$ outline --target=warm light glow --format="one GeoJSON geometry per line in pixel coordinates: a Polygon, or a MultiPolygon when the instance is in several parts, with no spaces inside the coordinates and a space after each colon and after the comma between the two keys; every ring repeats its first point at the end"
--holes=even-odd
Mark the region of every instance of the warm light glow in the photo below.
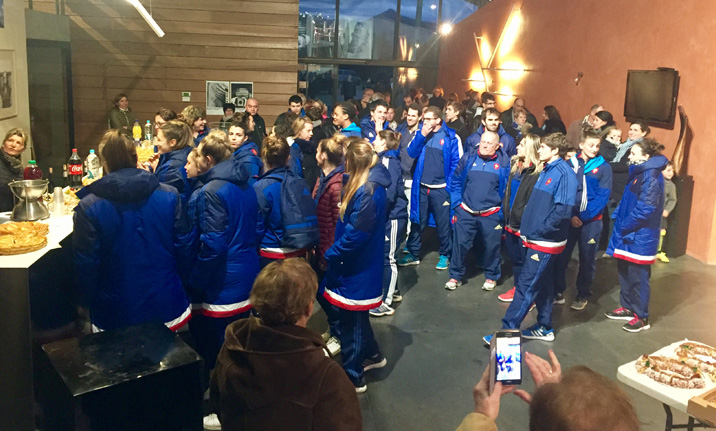
{"type": "Polygon", "coordinates": [[[503,101],[510,101],[514,96],[513,90],[508,86],[503,86],[499,91],[499,96],[502,102],[503,101]]]}
{"type": "Polygon", "coordinates": [[[453,29],[453,26],[449,23],[443,23],[441,26],[440,31],[442,35],[447,35],[451,33],[453,29]]]}
{"type": "Polygon", "coordinates": [[[525,70],[524,65],[516,61],[509,61],[511,62],[506,62],[499,66],[500,70],[500,74],[501,78],[508,80],[513,80],[521,78],[525,70]]]}
{"type": "Polygon", "coordinates": [[[520,33],[523,21],[521,11],[518,10],[513,13],[507,26],[504,30],[502,41],[499,48],[499,53],[500,57],[504,56],[511,51],[520,33]]]}
{"type": "Polygon", "coordinates": [[[406,72],[407,78],[410,81],[414,81],[418,76],[418,72],[416,68],[408,68],[406,72]]]}
{"type": "Polygon", "coordinates": [[[482,67],[489,67],[488,63],[490,58],[491,58],[491,47],[488,41],[483,37],[481,40],[480,47],[481,49],[480,56],[482,60],[482,67]]]}
{"type": "Polygon", "coordinates": [[[142,17],[152,29],[156,34],[160,38],[165,35],[164,31],[162,30],[153,18],[139,1],[140,0],[128,0],[130,4],[132,4],[142,17]]]}
{"type": "Polygon", "coordinates": [[[481,71],[478,70],[471,73],[469,80],[470,89],[474,91],[485,91],[485,85],[484,78],[481,71]]]}

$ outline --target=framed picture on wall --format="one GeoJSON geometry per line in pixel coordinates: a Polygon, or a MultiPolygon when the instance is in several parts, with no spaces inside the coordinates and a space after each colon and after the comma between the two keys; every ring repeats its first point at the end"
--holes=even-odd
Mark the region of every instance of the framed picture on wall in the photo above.
{"type": "Polygon", "coordinates": [[[227,102],[229,89],[229,82],[223,81],[206,81],[206,109],[207,115],[224,115],[223,104],[227,102]]]}
{"type": "Polygon", "coordinates": [[[0,50],[0,119],[4,119],[14,117],[18,114],[16,98],[15,71],[15,50],[0,50]]]}
{"type": "Polygon", "coordinates": [[[253,82],[231,82],[230,87],[231,92],[230,97],[230,102],[236,106],[236,112],[244,112],[246,104],[247,99],[253,97],[253,82]]]}

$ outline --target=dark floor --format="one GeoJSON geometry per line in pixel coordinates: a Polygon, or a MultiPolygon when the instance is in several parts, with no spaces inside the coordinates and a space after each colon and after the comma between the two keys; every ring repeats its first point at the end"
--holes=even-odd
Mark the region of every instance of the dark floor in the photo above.
{"type": "MultiPolygon", "coordinates": [[[[438,254],[432,250],[418,267],[400,268],[400,288],[404,297],[393,316],[371,319],[376,337],[383,353],[389,361],[387,367],[367,373],[368,391],[360,396],[365,431],[412,430],[453,430],[474,407],[471,390],[486,367],[489,354],[480,337],[497,329],[508,304],[499,302],[496,296],[512,287],[512,277],[506,278],[492,293],[480,290],[484,278],[478,270],[468,271],[465,285],[450,293],[442,287],[449,277],[446,271],[435,271],[438,254]]],[[[637,334],[627,333],[620,328],[623,323],[607,320],[602,314],[619,306],[619,291],[615,260],[599,258],[593,296],[586,309],[580,312],[568,309],[576,293],[568,288],[566,305],[556,305],[553,316],[556,333],[555,342],[526,341],[525,350],[546,357],[547,348],[554,349],[564,369],[582,363],[616,380],[617,367],[673,342],[686,338],[716,346],[716,267],[705,265],[685,255],[665,264],[658,262],[652,266],[651,329],[637,334]]],[[[514,395],[503,397],[497,425],[503,431],[528,430],[528,406],[514,395]]],[[[665,414],[660,403],[619,383],[631,396],[645,431],[664,429],[665,414]]],[[[577,263],[574,259],[568,271],[568,285],[573,287],[577,263]]],[[[316,328],[325,327],[322,315],[316,314],[309,325],[316,328]]],[[[523,328],[535,322],[534,310],[525,320],[523,328]]],[[[533,389],[531,378],[526,376],[523,385],[528,391],[533,389]]],[[[675,413],[675,422],[684,423],[686,415],[675,413]]],[[[476,266],[468,259],[468,268],[476,266]]]]}

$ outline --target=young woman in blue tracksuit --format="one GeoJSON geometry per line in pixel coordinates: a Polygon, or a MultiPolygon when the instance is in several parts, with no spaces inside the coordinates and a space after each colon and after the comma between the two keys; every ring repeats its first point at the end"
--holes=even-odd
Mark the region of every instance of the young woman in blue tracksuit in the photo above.
{"type": "Polygon", "coordinates": [[[185,122],[177,120],[171,120],[158,130],[156,138],[154,142],[156,146],[159,157],[157,164],[154,168],[154,172],[158,180],[162,183],[175,187],[181,195],[183,204],[186,205],[191,195],[191,188],[188,183],[185,168],[187,157],[192,148],[191,144],[192,140],[191,128],[185,122]]]}
{"type": "Polygon", "coordinates": [[[668,162],[660,153],[662,146],[652,139],[646,138],[635,143],[632,147],[629,156],[629,180],[619,205],[614,213],[614,226],[607,253],[618,259],[618,271],[621,288],[620,295],[621,307],[606,313],[607,318],[618,320],[629,320],[622,328],[630,333],[649,329],[650,267],[655,261],[659,243],[661,218],[665,201],[663,176],[661,172],[668,162]]]}
{"type": "Polygon", "coordinates": [[[186,220],[176,188],[160,183],[154,175],[136,168],[137,158],[134,144],[116,129],[106,133],[99,146],[99,152],[106,176],[76,192],[81,201],[75,210],[73,243],[76,271],[84,303],[89,309],[93,331],[109,330],[151,321],[161,321],[172,330],[178,330],[192,318],[188,299],[183,288],[180,270],[185,268],[190,256],[190,227],[186,220]]]}
{"type": "Polygon", "coordinates": [[[250,128],[248,124],[244,122],[234,120],[229,126],[228,135],[228,141],[233,152],[232,157],[240,164],[245,166],[249,174],[248,184],[252,185],[256,182],[261,172],[263,165],[260,157],[258,144],[250,140],[250,128]]]}
{"type": "Polygon", "coordinates": [[[224,339],[226,325],[240,318],[248,316],[251,308],[249,297],[253,282],[259,271],[258,255],[256,251],[255,234],[258,205],[255,192],[248,184],[249,175],[247,170],[233,159],[225,134],[211,132],[200,144],[198,148],[201,187],[194,191],[189,206],[189,216],[194,228],[194,260],[189,279],[188,290],[191,296],[194,317],[190,326],[197,350],[205,362],[205,371],[212,369],[224,339]]]}
{"type": "Polygon", "coordinates": [[[384,258],[380,251],[384,246],[386,215],[386,190],[391,184],[389,172],[379,161],[371,145],[362,141],[351,143],[346,150],[346,172],[348,179],[343,188],[339,222],[336,227],[335,242],[325,253],[328,268],[322,285],[324,298],[331,304],[338,321],[334,333],[340,341],[344,369],[358,392],[364,392],[367,388],[364,377],[364,371],[385,366],[387,362],[380,352],[369,321],[369,310],[380,305],[382,301],[382,281],[384,258]]]}
{"type": "MultiPolygon", "coordinates": [[[[533,304],[537,305],[538,315],[536,324],[522,331],[522,338],[554,341],[554,333],[551,316],[553,301],[552,274],[557,255],[561,253],[566,245],[569,224],[577,190],[577,181],[575,173],[563,159],[569,149],[564,134],[549,134],[543,138],[538,152],[541,162],[545,163],[526,206],[521,223],[520,232],[526,251],[526,257],[519,278],[514,297],[502,320],[502,329],[518,329],[533,304]]],[[[482,338],[489,343],[491,335],[482,338]]]]}
{"type": "Polygon", "coordinates": [[[302,178],[304,177],[303,166],[303,155],[302,146],[313,146],[310,142],[313,135],[313,122],[306,116],[296,118],[291,125],[292,136],[287,139],[287,141],[290,147],[290,153],[289,166],[293,173],[302,178]]]}
{"type": "Polygon", "coordinates": [[[581,198],[576,200],[580,207],[575,206],[575,214],[570,221],[567,245],[557,261],[554,281],[555,303],[562,303],[562,296],[566,288],[566,270],[575,246],[579,244],[579,269],[576,280],[577,296],[571,308],[575,310],[583,310],[586,306],[591,295],[590,289],[593,282],[596,270],[596,259],[602,228],[602,215],[610,197],[612,185],[612,173],[609,165],[599,153],[601,138],[599,134],[591,129],[582,133],[579,145],[581,152],[577,156],[580,161],[579,167],[582,171],[584,185],[581,198]]]}
{"type": "Polygon", "coordinates": [[[528,134],[520,142],[517,147],[517,155],[512,158],[510,173],[507,183],[502,205],[505,235],[504,241],[506,253],[512,264],[513,278],[513,287],[497,297],[501,302],[512,302],[515,292],[515,287],[518,283],[524,261],[526,249],[520,236],[520,227],[524,211],[543,166],[539,159],[538,152],[540,145],[540,138],[533,134],[528,134]]]}
{"type": "Polygon", "coordinates": [[[380,306],[370,310],[370,314],[377,317],[394,314],[394,310],[391,306],[393,302],[398,302],[403,299],[398,288],[398,273],[395,255],[407,228],[408,217],[407,204],[407,197],[404,190],[404,183],[399,155],[400,134],[389,130],[381,130],[375,137],[373,143],[381,164],[388,169],[391,179],[390,185],[387,189],[387,205],[388,219],[385,226],[386,232],[385,237],[383,283],[383,302],[380,306]]]}
{"type": "Polygon", "coordinates": [[[500,254],[503,217],[501,211],[501,205],[509,174],[508,160],[499,152],[499,134],[492,132],[484,132],[477,147],[469,148],[460,160],[454,174],[450,189],[452,207],[455,212],[453,230],[453,246],[449,272],[450,280],[444,285],[447,290],[454,290],[461,285],[465,271],[464,258],[477,239],[482,249],[482,265],[486,279],[481,289],[492,291],[501,275],[500,264],[500,254]]]}

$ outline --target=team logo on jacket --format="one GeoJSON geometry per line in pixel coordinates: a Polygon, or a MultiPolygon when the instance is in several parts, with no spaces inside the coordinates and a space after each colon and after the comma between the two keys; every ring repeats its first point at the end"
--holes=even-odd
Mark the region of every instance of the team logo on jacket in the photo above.
{"type": "Polygon", "coordinates": [[[637,179],[634,179],[633,183],[631,184],[636,184],[637,183],[637,179]]]}
{"type": "Polygon", "coordinates": [[[545,184],[547,185],[551,184],[552,180],[550,177],[546,182],[545,184]]]}
{"type": "Polygon", "coordinates": [[[496,230],[501,230],[502,228],[503,227],[499,224],[493,229],[496,230]]]}
{"type": "Polygon", "coordinates": [[[444,139],[441,139],[440,141],[440,145],[443,146],[444,144],[444,139]]]}
{"type": "Polygon", "coordinates": [[[257,152],[256,150],[252,148],[251,151],[255,156],[257,156],[257,152]]]}
{"type": "Polygon", "coordinates": [[[538,254],[533,254],[530,258],[535,261],[539,262],[540,260],[538,254]]]}
{"type": "Polygon", "coordinates": [[[594,238],[591,238],[588,242],[588,244],[595,244],[596,242],[594,238]]]}
{"type": "Polygon", "coordinates": [[[441,205],[444,206],[448,206],[451,204],[447,201],[446,201],[441,205]]]}
{"type": "Polygon", "coordinates": [[[497,170],[499,170],[499,163],[495,163],[494,165],[494,169],[497,170]]]}
{"type": "Polygon", "coordinates": [[[596,168],[591,171],[593,174],[597,174],[599,169],[600,168],[596,168]]]}

